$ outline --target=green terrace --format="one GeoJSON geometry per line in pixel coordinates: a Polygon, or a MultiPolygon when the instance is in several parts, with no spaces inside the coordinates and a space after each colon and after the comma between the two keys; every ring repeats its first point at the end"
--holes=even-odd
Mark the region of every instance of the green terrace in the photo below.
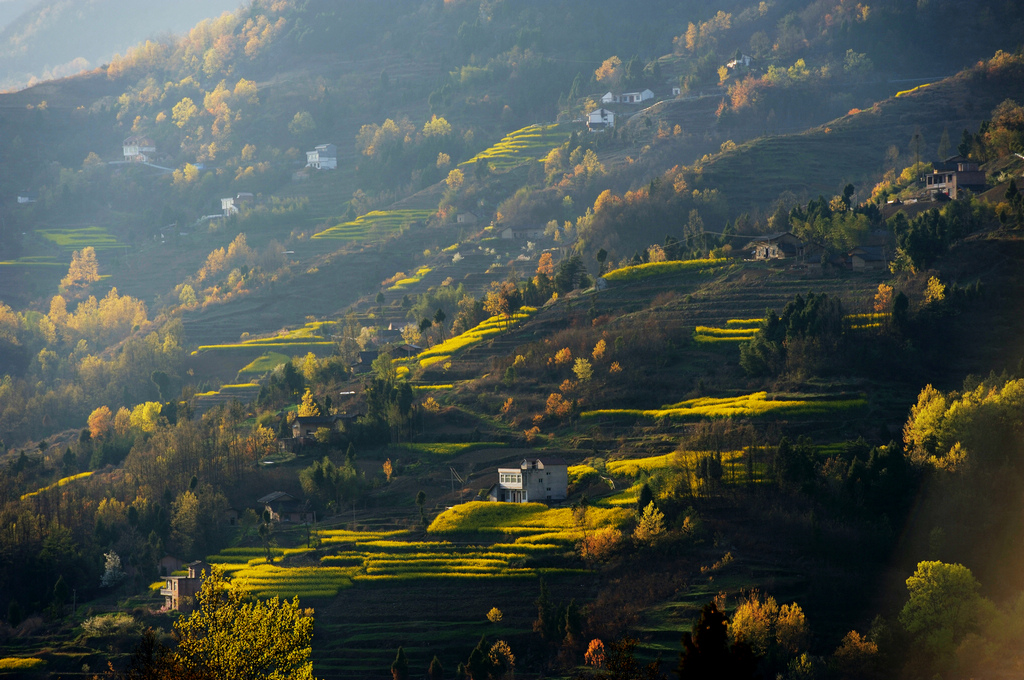
{"type": "Polygon", "coordinates": [[[553,124],[551,125],[532,125],[508,134],[496,144],[478,154],[471,159],[460,164],[466,166],[479,162],[485,162],[500,170],[505,170],[530,161],[542,161],[550,151],[565,142],[571,134],[572,126],[565,124],[553,124]]]}
{"type": "Polygon", "coordinates": [[[628,266],[613,270],[607,273],[603,277],[608,283],[632,283],[656,276],[666,276],[694,272],[705,274],[710,274],[730,263],[729,258],[696,259],[695,260],[654,262],[628,266]]]}
{"type": "MultiPolygon", "coordinates": [[[[325,351],[325,348],[333,347],[333,341],[326,339],[337,322],[319,321],[305,324],[304,326],[269,337],[244,340],[238,343],[233,343],[214,345],[201,345],[191,354],[195,355],[201,352],[219,350],[250,350],[265,348],[284,349],[290,351],[294,354],[312,351],[325,351]]],[[[273,360],[271,353],[267,353],[267,363],[273,360]]]]}
{"type": "Polygon", "coordinates": [[[866,408],[867,402],[863,396],[853,397],[841,397],[814,395],[805,395],[798,397],[782,394],[769,396],[766,391],[739,396],[719,398],[705,397],[688,400],[654,409],[603,409],[582,412],[581,417],[585,420],[630,420],[645,419],[656,420],[662,418],[681,421],[694,421],[706,419],[733,417],[755,418],[763,417],[815,418],[830,417],[866,408]]]}
{"type": "Polygon", "coordinates": [[[536,312],[536,308],[530,307],[522,307],[519,312],[508,318],[493,316],[467,331],[463,333],[420,353],[416,358],[420,366],[424,368],[450,360],[455,353],[466,348],[477,344],[486,339],[494,337],[502,333],[510,326],[527,319],[536,312]]]}
{"type": "Polygon", "coordinates": [[[113,249],[125,247],[103,227],[92,226],[88,227],[69,229],[39,229],[35,232],[52,243],[65,250],[78,250],[90,246],[97,250],[113,249]]]}
{"type": "Polygon", "coordinates": [[[418,209],[405,209],[407,210],[372,211],[352,221],[342,223],[329,228],[314,235],[312,239],[322,239],[347,241],[370,240],[382,240],[394,233],[417,222],[425,221],[434,214],[434,210],[418,209]]]}

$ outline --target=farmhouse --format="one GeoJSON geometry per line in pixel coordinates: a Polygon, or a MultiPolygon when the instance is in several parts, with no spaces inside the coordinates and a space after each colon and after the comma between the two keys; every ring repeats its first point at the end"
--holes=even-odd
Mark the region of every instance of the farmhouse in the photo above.
{"type": "Polygon", "coordinates": [[[888,268],[888,258],[885,246],[859,246],[848,253],[851,268],[857,271],[882,270],[888,268]]]}
{"type": "Polygon", "coordinates": [[[782,232],[754,237],[742,250],[751,252],[751,259],[760,261],[791,258],[802,259],[805,254],[805,243],[790,232],[782,232]]]}
{"type": "Polygon", "coordinates": [[[632,92],[619,94],[615,94],[609,91],[601,99],[601,103],[606,104],[614,103],[639,104],[654,97],[654,93],[649,88],[639,92],[632,92]]]}
{"type": "Polygon", "coordinates": [[[132,136],[125,139],[123,143],[123,153],[125,161],[132,162],[149,162],[151,155],[155,153],[156,149],[153,141],[148,138],[140,136],[132,136]]]}
{"type": "Polygon", "coordinates": [[[614,127],[615,114],[611,111],[604,108],[600,108],[588,114],[588,129],[592,132],[614,127]]]}
{"type": "Polygon", "coordinates": [[[500,234],[502,239],[524,240],[536,240],[544,237],[544,228],[537,226],[532,226],[528,227],[508,227],[502,230],[500,234]]]}
{"type": "Polygon", "coordinates": [[[733,70],[740,66],[745,67],[749,67],[753,58],[748,55],[742,54],[726,63],[726,67],[731,70],[733,70]]]}
{"type": "Polygon", "coordinates": [[[456,216],[456,224],[476,224],[479,220],[478,216],[474,213],[469,211],[465,211],[463,212],[459,212],[456,216]]]}
{"type": "Polygon", "coordinates": [[[160,594],[165,597],[165,609],[184,612],[189,612],[195,605],[195,596],[200,592],[202,582],[210,572],[210,565],[200,560],[187,564],[187,576],[167,576],[165,587],[160,590],[160,594]]]}
{"type": "Polygon", "coordinates": [[[278,491],[269,494],[257,500],[257,505],[259,513],[268,512],[271,521],[283,523],[305,523],[313,516],[308,501],[303,501],[285,492],[278,491]]]}
{"type": "Polygon", "coordinates": [[[333,144],[322,144],[315,147],[314,151],[307,151],[307,166],[318,170],[333,170],[337,169],[337,147],[333,144]]]}
{"type": "Polygon", "coordinates": [[[980,171],[978,163],[960,156],[955,156],[933,164],[933,173],[925,177],[926,188],[933,193],[942,193],[955,200],[963,189],[978,192],[986,190],[986,179],[984,171],[980,171]]]}
{"type": "Polygon", "coordinates": [[[545,458],[524,459],[518,467],[498,468],[499,481],[489,489],[489,500],[496,502],[508,502],[519,503],[564,500],[567,496],[568,477],[566,461],[558,457],[543,457],[545,458]]]}
{"type": "Polygon", "coordinates": [[[672,96],[674,97],[678,97],[681,93],[681,87],[677,86],[673,86],[675,87],[672,87],[672,96]]]}

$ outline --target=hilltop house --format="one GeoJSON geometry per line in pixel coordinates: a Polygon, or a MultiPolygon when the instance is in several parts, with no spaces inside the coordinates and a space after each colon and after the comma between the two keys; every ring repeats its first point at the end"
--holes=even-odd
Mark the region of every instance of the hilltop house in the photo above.
{"type": "Polygon", "coordinates": [[[933,172],[925,177],[926,188],[933,193],[942,193],[953,199],[958,198],[959,192],[965,189],[978,192],[986,190],[986,177],[984,171],[980,171],[978,163],[961,156],[954,156],[943,161],[933,164],[933,172]]]}
{"type": "Polygon", "coordinates": [[[762,261],[793,258],[799,260],[804,258],[806,248],[804,242],[790,232],[778,233],[756,236],[744,247],[742,251],[749,251],[753,260],[762,261]]]}
{"type": "Polygon", "coordinates": [[[499,481],[489,489],[489,501],[520,503],[564,500],[567,496],[568,477],[566,461],[558,457],[543,457],[545,458],[524,459],[518,467],[498,468],[499,481]]]}
{"type": "Polygon", "coordinates": [[[126,138],[123,142],[123,154],[125,161],[132,162],[149,162],[151,155],[155,153],[156,149],[153,141],[148,138],[140,136],[133,136],[126,138]]]}
{"type": "Polygon", "coordinates": [[[252,193],[246,192],[240,192],[235,197],[221,198],[221,207],[224,217],[229,217],[239,213],[240,208],[247,205],[253,205],[255,202],[255,197],[252,193]]]}
{"type": "Polygon", "coordinates": [[[639,92],[632,92],[619,94],[615,94],[609,91],[601,99],[601,103],[606,104],[614,103],[639,104],[654,97],[654,93],[649,88],[639,92]]]}
{"type": "Polygon", "coordinates": [[[592,132],[614,127],[615,115],[612,111],[604,108],[600,108],[588,114],[588,129],[592,132]]]}
{"type": "Polygon", "coordinates": [[[296,498],[285,492],[277,491],[264,496],[257,500],[258,513],[269,512],[270,520],[274,522],[287,523],[304,523],[312,519],[312,512],[308,502],[296,498]]]}
{"type": "Polygon", "coordinates": [[[322,144],[315,147],[314,151],[307,151],[307,166],[318,170],[333,170],[337,169],[337,147],[333,144],[322,144]]]}
{"type": "Polygon", "coordinates": [[[187,565],[187,576],[167,576],[165,587],[160,590],[160,594],[165,597],[165,609],[183,612],[190,612],[195,605],[195,596],[200,592],[202,582],[210,572],[210,565],[201,561],[196,561],[187,565]]]}

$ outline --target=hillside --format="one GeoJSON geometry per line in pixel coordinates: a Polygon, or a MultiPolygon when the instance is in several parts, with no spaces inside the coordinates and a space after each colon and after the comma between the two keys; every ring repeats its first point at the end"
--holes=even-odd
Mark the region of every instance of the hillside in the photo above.
{"type": "Polygon", "coordinates": [[[0,5],[0,90],[18,89],[39,81],[65,77],[95,68],[109,61],[115,55],[148,39],[186,31],[202,20],[214,18],[224,12],[236,10],[239,4],[234,0],[220,0],[213,2],[182,1],[173,4],[143,3],[133,0],[108,0],[101,2],[78,3],[65,0],[10,0],[0,5]]]}

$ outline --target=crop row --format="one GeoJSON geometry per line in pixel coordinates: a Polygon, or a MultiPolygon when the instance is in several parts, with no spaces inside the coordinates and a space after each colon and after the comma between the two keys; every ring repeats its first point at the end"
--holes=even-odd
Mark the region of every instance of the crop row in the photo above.
{"type": "Polygon", "coordinates": [[[420,282],[428,274],[433,271],[431,267],[427,267],[426,266],[418,269],[414,275],[400,279],[387,289],[389,291],[398,291],[406,289],[420,282]]]}
{"type": "Polygon", "coordinates": [[[569,127],[554,124],[545,126],[534,125],[509,133],[494,145],[461,164],[465,166],[481,161],[489,163],[500,169],[505,169],[530,161],[541,161],[551,150],[564,142],[569,136],[569,127]]]}
{"type": "Polygon", "coordinates": [[[765,391],[737,397],[693,399],[655,409],[606,409],[583,412],[582,417],[586,419],[597,419],[611,417],[644,418],[652,419],[665,418],[680,420],[692,420],[721,417],[754,417],[770,415],[800,417],[830,415],[867,406],[864,398],[824,400],[792,399],[783,398],[769,399],[765,391]]]}
{"type": "Polygon", "coordinates": [[[614,283],[629,283],[655,276],[678,274],[688,272],[710,272],[719,267],[723,266],[730,261],[726,258],[718,258],[716,259],[703,259],[683,261],[672,261],[656,262],[627,266],[611,271],[603,276],[606,281],[614,283]]]}
{"type": "Polygon", "coordinates": [[[63,478],[47,486],[32,492],[27,493],[21,496],[22,501],[48,491],[65,485],[78,480],[90,477],[93,473],[93,471],[88,471],[63,478]]]}
{"type": "Polygon", "coordinates": [[[336,225],[314,235],[312,239],[353,240],[363,239],[372,236],[383,237],[415,222],[426,220],[434,213],[430,210],[397,210],[393,211],[372,211],[352,221],[336,225]]]}
{"type": "Polygon", "coordinates": [[[60,247],[69,250],[75,250],[91,246],[95,249],[99,250],[123,247],[104,227],[93,226],[74,229],[40,229],[35,232],[60,247]]]}
{"type": "Polygon", "coordinates": [[[520,312],[507,319],[497,316],[493,316],[469,330],[419,354],[418,358],[421,366],[425,367],[448,360],[455,352],[500,334],[508,324],[513,324],[525,320],[537,310],[531,307],[522,307],[520,312]]]}

